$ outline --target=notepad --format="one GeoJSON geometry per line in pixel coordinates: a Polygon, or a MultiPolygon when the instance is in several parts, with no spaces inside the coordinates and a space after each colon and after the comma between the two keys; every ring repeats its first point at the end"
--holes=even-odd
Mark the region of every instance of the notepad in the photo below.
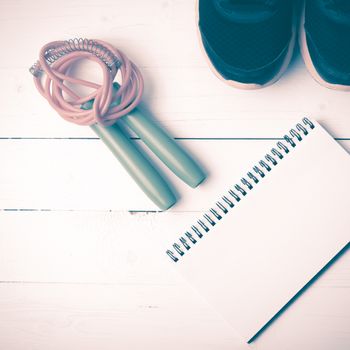
{"type": "Polygon", "coordinates": [[[219,193],[216,202],[204,213],[196,216],[188,227],[178,228],[174,225],[167,229],[173,232],[172,239],[164,249],[164,259],[175,266],[188,281],[249,343],[287,303],[328,263],[341,251],[348,249],[350,236],[350,184],[350,156],[316,121],[305,118],[297,124],[271,149],[267,149],[260,159],[253,160],[251,169],[242,169],[242,179],[232,179],[225,193],[219,193]]]}

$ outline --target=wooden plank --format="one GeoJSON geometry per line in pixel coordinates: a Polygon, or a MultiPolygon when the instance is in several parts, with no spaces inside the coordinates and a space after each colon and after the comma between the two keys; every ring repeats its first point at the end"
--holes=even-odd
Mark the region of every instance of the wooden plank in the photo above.
{"type": "MultiPolygon", "coordinates": [[[[244,139],[281,138],[305,116],[312,116],[312,114],[306,114],[294,112],[275,112],[263,111],[260,113],[239,112],[239,119],[230,117],[231,112],[211,114],[210,118],[215,117],[215,120],[211,119],[206,119],[207,112],[199,113],[201,112],[189,113],[190,112],[178,113],[170,111],[166,113],[168,120],[156,120],[153,115],[153,120],[168,132],[173,138],[198,138],[213,139],[217,138],[232,139],[244,139]],[[257,115],[262,119],[256,119],[257,115]],[[282,114],[283,118],[279,119],[282,114]]],[[[64,121],[60,118],[55,116],[52,110],[45,106],[45,111],[38,114],[36,113],[31,116],[22,114],[22,112],[15,115],[0,115],[1,126],[0,139],[13,139],[24,138],[28,139],[73,138],[97,138],[96,134],[88,127],[81,127],[64,121]]],[[[329,119],[319,116],[317,119],[321,124],[334,137],[338,139],[350,139],[350,128],[347,118],[335,118],[329,119]]],[[[129,130],[132,137],[137,136],[129,130]]],[[[38,106],[43,102],[37,101],[38,106]]]]}
{"type": "MultiPolygon", "coordinates": [[[[27,275],[18,280],[0,283],[0,343],[7,349],[27,348],[46,349],[50,343],[53,350],[67,346],[108,349],[112,346],[137,350],[140,345],[158,347],[193,349],[211,349],[215,346],[225,349],[244,349],[239,337],[233,331],[167,264],[161,263],[153,253],[152,244],[146,244],[150,234],[147,229],[130,231],[130,223],[138,221],[145,227],[144,219],[153,221],[152,216],[129,216],[125,214],[116,216],[112,213],[28,213],[1,213],[1,225],[7,216],[7,230],[0,235],[2,249],[0,279],[4,277],[4,271],[11,271],[11,277],[20,272],[29,271],[27,275]],[[81,279],[90,270],[90,277],[95,274],[100,258],[106,263],[99,272],[106,277],[106,270],[109,274],[109,280],[95,282],[81,279]],[[118,236],[116,222],[133,234],[118,236]],[[77,275],[72,283],[59,273],[77,275]],[[38,277],[39,272],[41,279],[34,281],[29,278],[38,277]],[[36,230],[27,230],[34,226],[36,230]],[[111,261],[111,253],[115,256],[111,261]],[[124,224],[127,219],[129,226],[124,224]],[[120,272],[124,269],[125,276],[120,272]]],[[[346,254],[340,259],[270,327],[254,345],[262,350],[306,348],[347,350],[350,339],[350,334],[346,321],[350,304],[348,291],[349,285],[348,273],[350,265],[350,255],[346,254]]]]}
{"type": "MultiPolygon", "coordinates": [[[[3,154],[12,155],[7,161],[6,168],[0,174],[0,209],[75,209],[156,210],[157,208],[147,199],[122,168],[118,162],[102,143],[97,140],[29,140],[7,141],[3,140],[0,144],[3,154]],[[21,171],[18,171],[18,164],[21,164],[21,171]]],[[[199,210],[212,201],[234,181],[238,181],[262,158],[264,150],[270,149],[271,141],[196,141],[180,141],[190,152],[203,161],[203,165],[209,173],[208,181],[195,190],[189,188],[162,167],[167,177],[176,189],[181,200],[174,210],[199,210]]],[[[348,145],[349,141],[343,142],[348,145]]]]}
{"type": "Polygon", "coordinates": [[[0,245],[1,251],[0,281],[35,281],[81,283],[113,283],[160,284],[165,285],[174,282],[169,273],[163,273],[159,261],[165,259],[162,251],[155,255],[151,252],[159,251],[154,247],[151,234],[151,223],[154,217],[150,214],[138,214],[111,212],[88,212],[0,212],[0,245]]]}
{"type": "MultiPolygon", "coordinates": [[[[66,210],[157,210],[157,208],[142,192],[124,170],[108,149],[98,140],[0,140],[0,152],[3,156],[4,167],[0,174],[0,209],[43,209],[66,210]]],[[[208,174],[208,180],[196,189],[190,188],[172,174],[158,160],[154,160],[158,167],[163,172],[180,200],[173,210],[204,210],[232,185],[237,183],[277,142],[269,140],[252,141],[242,140],[231,141],[225,140],[185,140],[178,142],[184,147],[201,163],[208,174]]],[[[341,141],[344,146],[350,149],[350,141],[341,141]]],[[[133,141],[139,145],[140,141],[133,141]]]]}
{"type": "Polygon", "coordinates": [[[39,350],[68,348],[93,350],[154,348],[179,349],[213,349],[213,346],[218,346],[222,349],[247,349],[229,326],[200,300],[195,292],[186,287],[130,285],[123,286],[87,285],[16,284],[0,284],[0,342],[3,348],[10,350],[29,348],[39,350]]]}
{"type": "MultiPolygon", "coordinates": [[[[0,280],[0,343],[8,349],[34,346],[39,350],[47,348],[48,342],[61,347],[71,342],[77,346],[88,346],[108,349],[111,344],[136,348],[142,344],[154,344],[159,347],[168,342],[170,348],[181,345],[184,349],[209,348],[219,344],[223,348],[243,349],[240,340],[234,332],[182,279],[164,260],[164,255],[159,253],[155,240],[160,236],[152,236],[155,220],[157,225],[182,225],[192,219],[193,213],[134,214],[106,212],[2,212],[0,216],[0,245],[1,249],[0,280]],[[131,337],[136,331],[138,338],[131,337]]],[[[349,282],[350,254],[345,254],[275,322],[256,343],[257,349],[304,348],[328,349],[335,345],[338,350],[347,349],[350,339],[350,333],[346,323],[349,307],[349,282]]]]}
{"type": "MultiPolygon", "coordinates": [[[[350,137],[347,112],[350,108],[350,102],[346,93],[325,89],[314,82],[306,70],[301,59],[298,55],[280,82],[268,88],[258,91],[241,91],[225,85],[211,73],[199,48],[195,30],[193,1],[153,1],[146,6],[140,6],[139,0],[90,3],[78,1],[73,4],[65,0],[62,5],[52,13],[49,5],[44,2],[27,5],[3,1],[0,20],[3,32],[12,33],[3,39],[4,47],[13,47],[13,54],[0,56],[0,68],[2,72],[2,105],[0,137],[91,137],[90,129],[76,127],[63,122],[36,91],[30,75],[23,72],[36,60],[39,48],[46,42],[56,39],[79,36],[98,37],[109,41],[124,50],[141,68],[146,80],[145,102],[159,121],[165,123],[175,121],[215,121],[215,133],[222,135],[237,135],[241,137],[271,137],[271,131],[264,126],[267,122],[272,131],[277,123],[300,118],[307,115],[322,121],[339,138],[350,137]],[[233,121],[232,132],[227,132],[226,121],[233,121]],[[18,27],[25,27],[27,31],[17,31],[18,27]],[[121,6],[125,15],[120,15],[121,6]],[[63,19],[65,30],[61,29],[63,19]]],[[[174,128],[175,136],[189,133],[196,138],[197,128],[179,124],[179,132],[174,128]]],[[[96,77],[97,71],[90,69],[84,73],[96,77]]],[[[272,136],[279,137],[279,133],[272,136]]]]}
{"type": "MultiPolygon", "coordinates": [[[[199,159],[211,174],[208,182],[196,190],[190,190],[165,172],[183,199],[170,213],[126,213],[131,209],[155,209],[125,174],[108,150],[98,140],[50,140],[50,138],[95,138],[91,130],[66,123],[58,117],[36,91],[27,69],[35,61],[40,47],[48,41],[79,36],[105,39],[122,49],[140,66],[146,81],[144,100],[156,120],[166,127],[174,137],[185,138],[278,138],[303,116],[314,116],[337,138],[350,139],[350,126],[347,112],[350,106],[349,94],[325,89],[311,79],[299,56],[295,59],[281,81],[267,89],[251,92],[235,90],[221,83],[209,70],[198,45],[194,23],[194,1],[183,0],[121,1],[61,0],[52,12],[52,3],[43,1],[27,2],[1,0],[0,20],[2,32],[11,34],[2,37],[3,47],[11,47],[11,54],[0,55],[2,106],[0,116],[0,151],[3,165],[0,178],[0,346],[6,350],[29,349],[138,349],[143,348],[192,349],[243,349],[234,331],[221,320],[182,279],[163,263],[163,252],[158,250],[154,225],[185,227],[197,214],[181,212],[185,210],[197,211],[208,205],[227,184],[240,177],[265,150],[270,141],[180,141],[199,159]]],[[[349,254],[347,254],[310,289],[253,347],[264,350],[329,349],[349,349],[349,254]]],[[[350,141],[344,141],[342,145],[350,151],[350,141]]],[[[97,72],[88,70],[93,78],[97,72]]]]}
{"type": "MultiPolygon", "coordinates": [[[[300,83],[302,87],[297,84],[284,83],[256,93],[231,89],[226,91],[227,87],[223,84],[216,86],[211,82],[207,81],[213,78],[205,76],[206,69],[200,69],[195,80],[186,82],[186,86],[191,86],[193,90],[179,94],[173,87],[180,89],[183,82],[182,75],[187,76],[194,69],[189,67],[180,74],[174,69],[152,69],[148,74],[159,84],[150,91],[146,89],[144,100],[156,120],[166,124],[175,121],[175,126],[170,128],[176,137],[182,137],[190,135],[194,137],[202,137],[201,128],[196,127],[196,123],[212,121],[211,130],[214,134],[209,136],[224,137],[280,137],[280,133],[293,126],[292,122],[306,116],[310,116],[320,121],[331,131],[334,137],[350,137],[350,132],[347,121],[347,114],[340,111],[350,110],[350,101],[344,93],[331,91],[318,86],[308,76],[306,71],[295,72],[297,81],[304,80],[300,83]],[[185,124],[194,121],[195,126],[185,124]],[[228,122],[231,128],[225,127],[228,122]]],[[[72,125],[64,121],[54,112],[37,92],[29,76],[23,76],[22,68],[6,73],[3,84],[9,86],[3,93],[4,97],[0,119],[2,126],[0,136],[25,137],[89,137],[92,133],[88,128],[72,125]]],[[[210,126],[203,130],[210,130],[210,126]]]]}
{"type": "MultiPolygon", "coordinates": [[[[93,211],[81,212],[0,212],[0,246],[1,250],[0,281],[29,281],[84,283],[92,283],[153,284],[168,285],[179,281],[172,272],[168,259],[163,248],[169,241],[173,242],[197,218],[197,214],[189,212],[183,213],[129,213],[93,211]],[[176,237],[169,236],[175,232],[170,227],[178,227],[176,237]]],[[[340,266],[334,280],[325,280],[323,287],[331,287],[337,284],[336,280],[343,281],[347,286],[350,282],[347,276],[349,268],[348,263],[340,266]]]]}
{"type": "MultiPolygon", "coordinates": [[[[146,197],[124,170],[108,149],[98,140],[1,140],[0,144],[1,154],[11,156],[6,158],[6,166],[0,174],[0,209],[71,209],[134,210],[158,210],[146,197]]],[[[190,188],[179,180],[163,166],[161,167],[170,183],[175,189],[181,200],[175,210],[197,210],[216,198],[220,192],[221,186],[231,186],[233,179],[239,180],[264,154],[264,150],[268,150],[272,141],[260,141],[256,142],[242,141],[189,141],[178,141],[191,152],[202,164],[209,174],[208,181],[204,183],[197,189],[190,188]]]]}
{"type": "Polygon", "coordinates": [[[295,305],[252,345],[248,347],[241,343],[234,331],[189,288],[185,286],[167,286],[163,287],[138,285],[130,286],[108,286],[29,284],[0,284],[0,342],[3,348],[10,350],[27,349],[45,350],[49,348],[53,350],[67,348],[94,350],[154,348],[204,350],[221,349],[240,350],[254,348],[261,350],[327,349],[347,350],[350,340],[349,330],[347,326],[349,299],[347,290],[343,288],[315,288],[295,305]]]}

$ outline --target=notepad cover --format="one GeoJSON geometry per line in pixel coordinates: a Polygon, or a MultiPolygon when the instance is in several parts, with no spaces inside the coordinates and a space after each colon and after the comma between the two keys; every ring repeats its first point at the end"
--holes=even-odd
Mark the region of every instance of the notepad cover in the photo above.
{"type": "MultiPolygon", "coordinates": [[[[196,241],[187,252],[183,247],[185,254],[175,263],[164,254],[166,260],[175,265],[188,282],[195,287],[200,294],[248,341],[340,251],[349,243],[350,233],[350,217],[348,200],[350,196],[350,156],[316,121],[312,121],[316,127],[294,147],[289,146],[290,150],[266,175],[232,208],[201,238],[196,237],[196,241]]],[[[176,228],[176,223],[171,229],[174,237],[184,233],[187,228],[176,228]]],[[[231,186],[241,179],[233,179],[231,186]]],[[[251,169],[242,169],[243,175],[251,169]]]]}

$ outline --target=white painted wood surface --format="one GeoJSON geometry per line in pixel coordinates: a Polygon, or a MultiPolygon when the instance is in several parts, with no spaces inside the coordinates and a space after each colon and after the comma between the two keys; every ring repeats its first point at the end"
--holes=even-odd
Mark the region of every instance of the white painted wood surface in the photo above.
{"type": "MultiPolygon", "coordinates": [[[[0,175],[0,348],[8,350],[27,349],[139,349],[143,348],[192,349],[246,349],[234,332],[163,260],[156,247],[152,233],[152,223],[157,222],[182,224],[214,200],[217,193],[243,174],[296,120],[309,115],[319,120],[346,149],[350,151],[350,99],[348,93],[331,91],[317,85],[307,73],[298,55],[281,81],[265,90],[251,92],[235,90],[217,80],[206,65],[197,44],[194,19],[194,0],[140,0],[62,1],[55,3],[40,0],[33,2],[1,0],[0,5],[0,30],[3,47],[9,48],[0,56],[1,92],[0,131],[0,153],[2,164],[0,175]],[[28,68],[36,59],[39,48],[48,41],[75,37],[102,38],[124,50],[141,68],[146,80],[144,102],[157,120],[195,156],[209,173],[208,181],[195,190],[188,189],[156,161],[171,183],[180,198],[178,205],[167,213],[128,212],[134,210],[151,210],[155,209],[125,174],[111,154],[89,129],[72,125],[60,120],[35,90],[28,68]]],[[[348,349],[350,345],[350,256],[346,253],[260,338],[250,347],[261,349],[348,349]]]]}

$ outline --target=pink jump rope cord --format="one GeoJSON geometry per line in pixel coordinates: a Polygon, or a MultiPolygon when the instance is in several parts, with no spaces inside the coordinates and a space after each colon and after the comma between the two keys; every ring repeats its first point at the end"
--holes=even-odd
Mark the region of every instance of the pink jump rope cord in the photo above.
{"type": "Polygon", "coordinates": [[[136,65],[127,58],[122,52],[106,42],[99,40],[80,39],[68,41],[55,41],[47,44],[40,49],[39,60],[35,66],[34,81],[38,90],[63,119],[79,125],[92,125],[97,123],[107,126],[114,124],[117,119],[129,113],[140,103],[144,86],[142,75],[136,65]],[[102,85],[84,80],[71,77],[67,74],[71,66],[77,61],[82,59],[87,59],[97,62],[101,67],[103,74],[103,81],[102,85]],[[64,84],[65,81],[74,84],[79,84],[96,90],[87,96],[81,97],[74,92],[64,84]],[[112,84],[119,69],[121,73],[122,81],[121,85],[116,94],[112,84]],[[81,105],[93,99],[95,100],[91,110],[81,110],[81,105]],[[44,82],[40,74],[35,74],[41,70],[47,75],[44,82]],[[119,99],[119,105],[110,107],[111,103],[119,99]],[[69,100],[65,99],[63,92],[68,96],[69,100]],[[50,58],[54,58],[51,65],[50,58]]]}
{"type": "Polygon", "coordinates": [[[63,119],[81,125],[89,125],[121,162],[129,173],[153,202],[162,210],[167,209],[176,202],[176,198],[171,189],[153,166],[130,142],[129,137],[122,132],[117,126],[110,128],[104,127],[114,124],[118,118],[130,114],[124,120],[126,125],[137,134],[140,138],[161,161],[180,178],[192,187],[196,187],[205,179],[205,175],[195,162],[161,129],[139,111],[129,114],[141,101],[144,85],[142,76],[138,68],[123,53],[104,41],[83,39],[75,39],[67,41],[55,41],[47,44],[40,51],[39,59],[29,70],[34,76],[34,81],[38,90],[63,119]],[[97,62],[101,67],[103,74],[103,81],[102,85],[69,76],[71,65],[82,59],[87,59],[97,62]],[[65,83],[80,85],[94,89],[93,93],[82,97],[70,89],[65,83]],[[116,90],[113,81],[120,70],[122,83],[116,90]],[[84,104],[94,99],[92,109],[88,109],[84,104]],[[41,73],[46,73],[44,78],[41,73]]]}

